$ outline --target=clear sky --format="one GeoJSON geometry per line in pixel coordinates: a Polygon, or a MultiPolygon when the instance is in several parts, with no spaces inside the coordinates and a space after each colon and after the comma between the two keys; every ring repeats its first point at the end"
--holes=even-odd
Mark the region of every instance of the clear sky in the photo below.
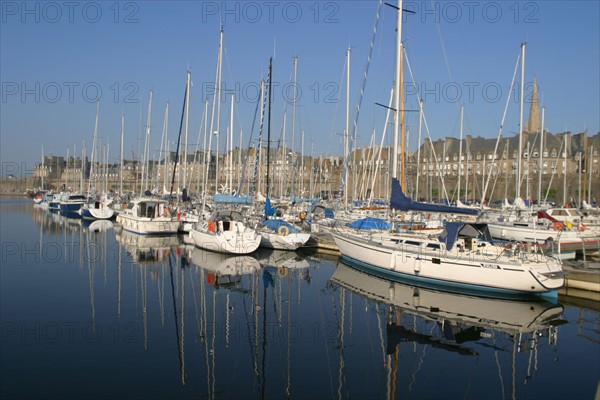
{"type": "MultiPolygon", "coordinates": [[[[139,157],[137,138],[140,126],[140,111],[145,125],[150,90],[154,91],[151,125],[151,151],[156,154],[160,144],[166,101],[170,102],[169,135],[171,142],[177,137],[188,67],[192,75],[189,140],[190,152],[195,148],[203,112],[203,99],[212,100],[211,86],[215,79],[220,24],[224,26],[223,99],[221,123],[223,134],[229,125],[230,93],[235,93],[234,120],[235,144],[242,129],[245,147],[252,124],[259,80],[266,77],[269,57],[274,56],[274,83],[272,139],[279,139],[287,100],[286,143],[291,146],[293,56],[298,55],[298,88],[295,148],[300,151],[300,131],[305,130],[305,154],[342,154],[341,138],[345,119],[345,50],[351,47],[351,111],[357,106],[378,6],[378,1],[351,0],[347,1],[108,1],[41,2],[1,1],[0,78],[2,84],[0,120],[2,175],[19,164],[22,173],[40,161],[43,144],[45,154],[66,155],[67,147],[80,153],[83,141],[90,150],[94,128],[96,100],[100,100],[100,135],[102,143],[109,143],[111,161],[118,161],[121,115],[125,115],[125,158],[139,157]]],[[[571,131],[597,133],[600,129],[600,2],[595,1],[405,1],[404,7],[417,13],[404,15],[403,40],[416,83],[425,101],[425,115],[433,139],[459,135],[459,107],[465,105],[465,133],[496,138],[521,44],[526,41],[525,83],[538,80],[541,103],[546,107],[545,127],[553,132],[571,131]]],[[[395,49],[395,9],[383,5],[358,125],[358,145],[368,145],[374,130],[377,144],[381,139],[386,110],[374,104],[388,102],[393,80],[395,49]]],[[[519,130],[519,104],[513,95],[508,111],[504,134],[513,134],[519,130]]],[[[416,147],[417,113],[407,115],[411,149],[416,147]]],[[[412,84],[407,90],[406,109],[419,108],[412,84]]],[[[405,81],[412,81],[406,69],[405,81]]]]}

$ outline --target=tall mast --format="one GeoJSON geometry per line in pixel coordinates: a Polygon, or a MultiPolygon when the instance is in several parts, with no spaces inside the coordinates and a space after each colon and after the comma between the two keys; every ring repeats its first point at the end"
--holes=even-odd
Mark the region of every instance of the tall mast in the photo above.
{"type": "Polygon", "coordinates": [[[266,187],[266,196],[270,198],[270,186],[269,182],[270,164],[270,146],[271,124],[271,107],[272,85],[272,56],[269,62],[269,81],[268,104],[268,113],[267,136],[267,164],[266,187]]]}
{"type": "Polygon", "coordinates": [[[294,193],[294,189],[295,177],[296,174],[295,169],[296,168],[295,161],[295,131],[296,119],[297,85],[297,74],[298,58],[297,54],[294,58],[294,91],[293,89],[294,96],[293,101],[292,124],[292,138],[291,142],[292,160],[291,188],[290,195],[294,193]]]}
{"type": "Polygon", "coordinates": [[[538,179],[538,205],[542,204],[541,203],[542,184],[543,162],[543,156],[544,134],[544,129],[545,107],[542,107],[541,125],[540,134],[539,160],[539,164],[538,171],[539,172],[538,179]]]}
{"type": "Polygon", "coordinates": [[[189,106],[190,90],[190,86],[191,74],[189,70],[187,71],[186,88],[186,95],[185,102],[186,106],[185,108],[186,112],[185,117],[185,137],[183,153],[183,185],[185,189],[187,186],[187,175],[188,167],[187,163],[188,155],[187,157],[188,145],[188,140],[189,118],[189,106]]]}
{"type": "Polygon", "coordinates": [[[302,130],[301,135],[301,170],[300,168],[301,186],[300,188],[301,196],[299,197],[303,197],[304,185],[305,180],[304,175],[304,130],[302,130]]]}
{"type": "MultiPolygon", "coordinates": [[[[397,169],[398,163],[398,143],[400,119],[400,114],[402,106],[401,103],[401,74],[402,52],[402,0],[398,0],[397,23],[396,42],[397,46],[396,61],[396,67],[394,87],[394,95],[395,99],[394,101],[396,112],[394,122],[393,158],[392,173],[392,178],[398,178],[398,173],[397,169]]],[[[402,169],[400,173],[404,173],[402,169]]]]}
{"type": "Polygon", "coordinates": [[[119,195],[122,196],[123,194],[123,154],[124,148],[123,150],[124,138],[124,114],[122,114],[121,126],[120,147],[120,171],[119,178],[120,182],[119,195]]]}
{"type": "Polygon", "coordinates": [[[229,166],[228,177],[228,188],[231,193],[233,186],[233,139],[234,102],[234,96],[233,92],[231,96],[230,113],[229,136],[229,145],[230,149],[228,149],[229,166]]]}
{"type": "Polygon", "coordinates": [[[521,172],[522,168],[521,161],[522,157],[523,125],[524,103],[524,90],[525,68],[525,48],[526,44],[524,41],[521,45],[521,71],[520,94],[520,112],[519,135],[518,155],[517,162],[516,193],[516,197],[520,197],[521,177],[521,172]]]}
{"type": "Polygon", "coordinates": [[[459,153],[458,176],[458,184],[457,182],[458,190],[457,199],[460,200],[461,193],[460,192],[461,187],[462,159],[462,144],[463,140],[464,118],[464,107],[465,106],[461,105],[460,126],[460,132],[459,149],[459,153]]]}
{"type": "Polygon", "coordinates": [[[567,184],[566,186],[568,168],[567,164],[567,160],[568,140],[569,136],[568,133],[565,133],[564,140],[565,147],[564,148],[564,161],[563,166],[564,164],[563,179],[563,206],[567,208],[567,184]]]}
{"type": "MultiPolygon", "coordinates": [[[[346,119],[345,124],[344,147],[344,159],[346,163],[348,163],[349,141],[349,124],[350,94],[349,96],[350,88],[350,64],[351,50],[349,47],[347,50],[347,58],[346,91],[346,119]]],[[[344,178],[344,209],[348,210],[347,209],[348,205],[348,180],[349,182],[348,174],[348,170],[347,165],[345,167],[347,171],[344,178]]],[[[356,168],[355,164],[353,167],[356,168]]]]}
{"type": "Polygon", "coordinates": [[[91,188],[93,176],[96,172],[94,168],[95,159],[95,155],[97,142],[97,138],[99,122],[99,102],[97,102],[97,106],[95,123],[93,139],[92,143],[91,156],[91,160],[90,175],[88,187],[88,195],[91,194],[91,188]]]}
{"type": "Polygon", "coordinates": [[[217,137],[216,156],[216,168],[215,189],[215,193],[219,192],[218,191],[219,179],[219,155],[220,133],[220,117],[222,85],[222,64],[223,42],[223,27],[221,27],[220,34],[219,50],[218,63],[218,74],[217,85],[217,122],[216,133],[217,137]]]}
{"type": "Polygon", "coordinates": [[[587,163],[587,167],[589,171],[588,192],[588,204],[592,205],[591,204],[591,189],[592,179],[593,153],[593,143],[590,145],[589,162],[587,163]]]}

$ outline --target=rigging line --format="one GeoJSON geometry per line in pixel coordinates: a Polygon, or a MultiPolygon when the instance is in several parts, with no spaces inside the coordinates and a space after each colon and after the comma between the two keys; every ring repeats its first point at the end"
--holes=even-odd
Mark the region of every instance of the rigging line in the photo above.
{"type": "MultiPolygon", "coordinates": [[[[431,146],[434,158],[435,164],[439,172],[439,165],[434,147],[433,148],[433,143],[428,125],[424,112],[422,112],[422,116],[425,127],[431,146]]],[[[406,58],[407,65],[411,79],[413,83],[417,89],[418,94],[418,88],[415,81],[411,66],[410,65],[406,51],[404,49],[405,60],[406,58]]],[[[448,197],[445,185],[443,179],[441,181],[442,183],[443,193],[448,200],[448,197]]]]}
{"type": "MultiPolygon", "coordinates": [[[[377,34],[383,0],[379,0],[378,7],[376,13],[373,29],[366,66],[363,73],[363,77],[360,89],[359,99],[355,109],[355,113],[352,126],[352,135],[348,131],[349,147],[348,153],[344,162],[344,166],[342,178],[340,182],[340,193],[347,178],[347,166],[350,155],[355,146],[356,146],[355,139],[362,102],[364,95],[366,83],[368,77],[369,67],[371,63],[373,50],[377,34]]],[[[348,194],[344,193],[344,197],[348,194]]]]}
{"type": "MultiPolygon", "coordinates": [[[[444,41],[443,39],[439,20],[436,20],[436,28],[440,42],[444,59],[450,82],[455,82],[454,80],[451,72],[444,41]]],[[[431,0],[431,3],[435,11],[436,7],[436,2],[435,4],[433,0],[431,0]]],[[[458,103],[457,102],[457,107],[460,107],[458,103]]]]}
{"type": "MultiPolygon", "coordinates": [[[[519,52],[515,66],[511,83],[508,93],[502,118],[494,151],[494,158],[495,156],[502,136],[504,124],[506,119],[508,108],[513,90],[514,90],[514,86],[517,72],[521,57],[521,52],[519,52]]],[[[486,183],[483,190],[481,204],[483,204],[483,201],[487,192],[487,189],[491,175],[488,175],[488,178],[486,179],[486,183]]]]}
{"type": "Polygon", "coordinates": [[[247,164],[249,159],[250,154],[249,150],[252,142],[252,139],[256,122],[259,108],[260,104],[260,96],[258,96],[257,99],[255,111],[248,140],[248,144],[246,154],[244,160],[244,164],[242,170],[242,174],[241,178],[238,183],[237,194],[241,193],[242,187],[245,180],[247,164]]]}
{"type": "MultiPolygon", "coordinates": [[[[340,99],[342,91],[338,90],[338,96],[335,102],[335,108],[333,116],[333,119],[330,131],[330,136],[334,135],[335,126],[337,118],[337,114],[339,109],[340,99]]],[[[344,61],[340,81],[338,85],[338,89],[344,86],[343,85],[344,78],[347,72],[346,70],[347,68],[347,63],[348,62],[344,61]]]]}

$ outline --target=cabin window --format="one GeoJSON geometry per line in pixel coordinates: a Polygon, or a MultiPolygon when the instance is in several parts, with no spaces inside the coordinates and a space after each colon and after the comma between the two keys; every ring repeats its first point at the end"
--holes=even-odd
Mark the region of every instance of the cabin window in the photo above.
{"type": "Polygon", "coordinates": [[[432,258],[432,263],[435,264],[441,264],[441,260],[438,258],[432,258]]]}
{"type": "Polygon", "coordinates": [[[419,246],[421,245],[421,243],[416,241],[405,240],[404,242],[406,245],[419,246]]]}
{"type": "Polygon", "coordinates": [[[436,250],[440,249],[440,245],[435,243],[429,243],[425,246],[428,248],[436,250]]]}

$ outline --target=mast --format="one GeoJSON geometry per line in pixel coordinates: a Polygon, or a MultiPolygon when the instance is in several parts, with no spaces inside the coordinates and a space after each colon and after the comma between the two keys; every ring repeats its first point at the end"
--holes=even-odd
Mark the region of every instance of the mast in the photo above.
{"type": "MultiPolygon", "coordinates": [[[[349,47],[347,50],[347,58],[346,91],[346,119],[345,124],[344,147],[344,159],[347,164],[348,158],[349,126],[349,121],[350,97],[349,93],[350,83],[350,62],[351,50],[349,47]]],[[[347,172],[344,178],[344,209],[347,210],[348,206],[348,176],[347,172]]],[[[356,167],[354,164],[353,166],[355,169],[356,167]]],[[[346,168],[347,171],[347,165],[346,168]]]]}
{"type": "Polygon", "coordinates": [[[120,172],[119,176],[120,184],[119,195],[122,196],[123,194],[123,154],[124,148],[123,150],[124,138],[124,114],[122,114],[121,126],[120,147],[120,172]]]}
{"type": "Polygon", "coordinates": [[[40,172],[41,180],[41,189],[43,192],[44,188],[44,147],[42,143],[42,159],[40,172]]]}
{"type": "Polygon", "coordinates": [[[91,160],[90,175],[88,187],[88,195],[91,194],[91,187],[92,183],[93,175],[96,171],[94,169],[95,156],[97,141],[97,137],[99,122],[99,102],[97,102],[97,106],[95,123],[93,139],[92,143],[91,156],[91,160]]]}
{"type": "MultiPolygon", "coordinates": [[[[179,158],[179,151],[181,139],[181,135],[183,124],[186,109],[189,105],[185,102],[188,98],[187,92],[188,86],[186,81],[186,86],[182,111],[180,122],[176,152],[174,165],[172,177],[170,190],[169,197],[169,202],[171,202],[171,198],[173,191],[174,183],[175,181],[176,169],[179,158]]],[[[204,203],[202,209],[204,209],[204,203]]]]}
{"type": "Polygon", "coordinates": [[[228,152],[229,165],[228,180],[227,187],[231,193],[233,186],[233,138],[234,102],[234,98],[235,94],[233,92],[231,95],[230,113],[229,136],[229,148],[228,152]]]}
{"type": "Polygon", "coordinates": [[[183,156],[184,157],[183,164],[183,183],[185,189],[187,186],[187,176],[188,168],[187,161],[188,141],[189,119],[189,110],[190,86],[191,74],[188,68],[187,74],[186,85],[186,94],[185,105],[186,103],[185,112],[185,138],[183,156]]]}
{"type": "MultiPolygon", "coordinates": [[[[402,47],[402,0],[398,0],[396,43],[397,47],[395,79],[394,86],[394,102],[396,111],[395,115],[394,124],[393,154],[392,177],[393,179],[398,177],[397,167],[398,163],[398,143],[399,131],[401,103],[401,81],[402,47]]],[[[403,168],[400,172],[403,173],[403,168]]]]}
{"type": "Polygon", "coordinates": [[[539,164],[538,171],[539,169],[538,184],[538,207],[541,203],[542,180],[543,166],[543,156],[544,134],[544,127],[545,107],[542,107],[541,125],[540,134],[539,160],[539,164]]]}
{"type": "Polygon", "coordinates": [[[589,171],[588,192],[588,204],[591,205],[591,192],[592,176],[592,172],[593,166],[592,168],[593,162],[593,142],[590,146],[589,163],[587,163],[587,167],[589,171]]]}
{"type": "Polygon", "coordinates": [[[269,198],[270,196],[269,171],[270,173],[270,146],[271,124],[271,107],[272,85],[272,56],[269,62],[269,81],[268,104],[268,113],[267,136],[267,164],[266,187],[266,197],[269,198]]]}
{"type": "Polygon", "coordinates": [[[566,186],[567,178],[567,171],[568,173],[567,162],[568,138],[568,133],[565,133],[564,142],[565,146],[564,151],[564,157],[563,185],[563,206],[567,208],[567,184],[566,186]]]}
{"type": "Polygon", "coordinates": [[[458,190],[457,199],[460,200],[461,192],[460,193],[461,185],[462,163],[462,144],[463,140],[464,118],[464,107],[465,106],[461,105],[460,119],[460,132],[459,149],[459,153],[458,176],[458,184],[457,182],[458,190]]]}
{"type": "Polygon", "coordinates": [[[292,123],[292,138],[291,142],[292,144],[292,165],[291,184],[291,188],[290,195],[294,194],[295,174],[296,176],[295,170],[296,166],[295,161],[295,131],[296,119],[297,85],[297,76],[298,58],[297,54],[294,58],[294,91],[293,89],[294,96],[293,100],[292,123]]]}
{"type": "Polygon", "coordinates": [[[300,174],[301,180],[301,189],[300,187],[301,196],[299,197],[302,197],[304,189],[304,181],[305,183],[304,172],[304,130],[302,130],[301,135],[301,170],[300,174]]]}
{"type": "Polygon", "coordinates": [[[217,85],[217,121],[216,134],[217,138],[216,155],[216,168],[215,189],[215,193],[219,192],[218,191],[219,179],[219,155],[220,133],[220,120],[221,98],[222,88],[221,90],[222,82],[222,64],[223,42],[223,27],[221,27],[220,34],[219,50],[218,63],[218,69],[217,76],[218,74],[217,85]]]}
{"type": "Polygon", "coordinates": [[[521,71],[520,94],[520,112],[519,135],[518,155],[517,162],[516,193],[516,197],[520,197],[521,175],[521,171],[522,167],[521,163],[522,153],[523,129],[524,100],[524,90],[525,68],[525,48],[526,44],[524,41],[521,45],[521,71]]]}

